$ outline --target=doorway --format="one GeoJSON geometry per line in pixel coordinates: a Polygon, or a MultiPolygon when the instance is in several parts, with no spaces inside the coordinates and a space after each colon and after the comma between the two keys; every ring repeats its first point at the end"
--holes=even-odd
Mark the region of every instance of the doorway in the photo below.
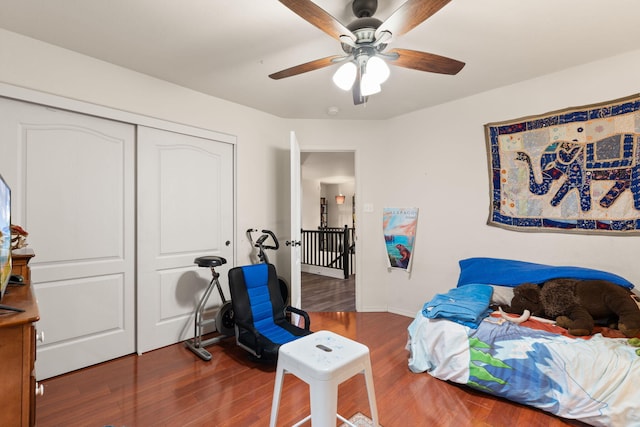
{"type": "MultiPolygon", "coordinates": [[[[356,219],[355,210],[356,183],[355,178],[355,151],[301,151],[300,156],[301,186],[301,224],[303,232],[320,233],[325,238],[333,233],[338,233],[346,227],[348,235],[355,236],[356,219]]],[[[302,263],[301,288],[302,309],[309,311],[336,312],[345,311],[356,311],[355,272],[355,247],[351,246],[352,254],[350,258],[353,264],[349,266],[347,275],[343,270],[302,263]]],[[[346,238],[345,244],[355,245],[355,240],[346,238]]],[[[345,241],[340,236],[341,242],[345,241]]]]}

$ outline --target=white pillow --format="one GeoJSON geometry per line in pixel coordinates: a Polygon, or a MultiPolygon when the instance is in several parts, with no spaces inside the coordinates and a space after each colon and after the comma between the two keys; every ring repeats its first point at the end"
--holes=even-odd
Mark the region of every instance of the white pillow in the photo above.
{"type": "Polygon", "coordinates": [[[491,304],[506,305],[510,305],[513,297],[513,287],[506,286],[490,285],[493,289],[491,300],[491,304]]]}

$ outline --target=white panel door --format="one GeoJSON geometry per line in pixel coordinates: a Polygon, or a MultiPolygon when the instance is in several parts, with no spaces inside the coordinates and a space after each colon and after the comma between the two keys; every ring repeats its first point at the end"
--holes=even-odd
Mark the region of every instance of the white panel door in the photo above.
{"type": "Polygon", "coordinates": [[[2,145],[0,156],[0,169],[10,182],[13,190],[13,222],[22,225],[29,233],[27,241],[37,256],[31,261],[33,285],[39,306],[41,319],[36,325],[37,329],[44,332],[45,342],[37,345],[37,379],[46,378],[135,352],[134,249],[134,174],[135,126],[16,101],[0,99],[0,138],[2,145]]]}
{"type": "Polygon", "coordinates": [[[292,131],[290,135],[290,170],[291,192],[290,196],[291,224],[291,305],[301,309],[301,204],[301,182],[300,159],[300,150],[295,133],[292,131]]]}
{"type": "MultiPolygon", "coordinates": [[[[224,268],[218,269],[226,298],[230,298],[227,283],[227,271],[234,263],[233,238],[234,234],[233,211],[233,148],[231,144],[140,126],[138,130],[138,222],[138,352],[140,353],[185,340],[194,335],[193,312],[202,293],[211,279],[210,270],[194,265],[195,257],[206,255],[222,256],[228,261],[224,268]]],[[[215,290],[211,295],[205,317],[215,315],[215,309],[222,303],[218,294],[215,290]]]]}

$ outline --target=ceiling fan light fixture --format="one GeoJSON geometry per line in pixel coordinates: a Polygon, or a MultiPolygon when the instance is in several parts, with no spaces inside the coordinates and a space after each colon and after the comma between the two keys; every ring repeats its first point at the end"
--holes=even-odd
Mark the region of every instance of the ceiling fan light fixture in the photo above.
{"type": "Polygon", "coordinates": [[[465,66],[464,62],[434,54],[407,49],[395,48],[389,52],[385,52],[388,43],[419,25],[448,4],[450,0],[405,0],[384,22],[373,16],[377,8],[378,0],[350,0],[356,19],[345,26],[313,1],[307,0],[279,0],[290,10],[331,37],[339,41],[345,54],[341,56],[335,55],[300,64],[269,75],[272,79],[277,80],[342,63],[341,67],[334,73],[333,80],[336,85],[346,91],[352,90],[354,105],[366,104],[367,96],[382,91],[380,86],[390,75],[388,64],[420,71],[451,75],[455,75],[465,66]]]}
{"type": "Polygon", "coordinates": [[[333,81],[336,86],[343,90],[347,91],[351,89],[355,81],[357,72],[357,67],[355,63],[350,61],[341,65],[338,69],[333,76],[333,81]]]}
{"type": "Polygon", "coordinates": [[[381,87],[379,83],[375,80],[374,76],[366,72],[362,77],[360,85],[361,93],[362,97],[375,94],[381,92],[381,87]]]}
{"type": "Polygon", "coordinates": [[[390,70],[388,66],[384,60],[377,56],[373,56],[367,61],[366,70],[366,75],[370,75],[378,84],[384,83],[388,78],[390,74],[390,70]]]}

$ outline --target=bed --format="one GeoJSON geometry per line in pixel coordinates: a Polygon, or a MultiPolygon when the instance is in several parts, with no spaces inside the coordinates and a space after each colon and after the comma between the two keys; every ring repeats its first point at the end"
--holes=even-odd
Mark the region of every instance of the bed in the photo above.
{"type": "Polygon", "coordinates": [[[603,327],[597,328],[594,335],[580,338],[571,336],[564,329],[541,320],[531,319],[519,324],[507,321],[489,308],[493,304],[508,300],[511,287],[524,282],[541,283],[555,277],[595,278],[608,280],[630,289],[634,286],[622,277],[602,271],[573,267],[558,267],[489,258],[471,258],[460,262],[461,270],[458,286],[447,293],[435,295],[415,317],[408,330],[409,369],[416,373],[426,372],[439,379],[466,385],[480,391],[538,408],[561,417],[578,420],[594,426],[640,426],[640,356],[629,340],[617,331],[603,327]]]}

